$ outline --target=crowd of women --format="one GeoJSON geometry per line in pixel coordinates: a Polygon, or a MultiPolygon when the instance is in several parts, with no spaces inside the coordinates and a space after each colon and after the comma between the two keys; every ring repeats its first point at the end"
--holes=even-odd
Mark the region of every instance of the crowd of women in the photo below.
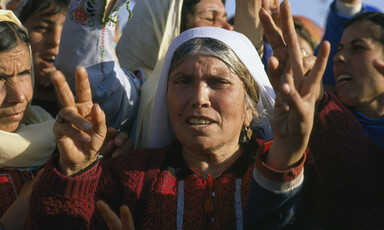
{"type": "Polygon", "coordinates": [[[8,2],[8,6],[17,5],[14,11],[0,9],[0,229],[278,229],[383,229],[384,205],[382,163],[384,159],[384,14],[358,0],[335,0],[331,5],[325,31],[305,17],[292,16],[289,1],[263,0],[236,0],[236,11],[233,25],[227,17],[223,0],[139,0],[131,12],[125,0],[24,0],[8,2]],[[120,8],[126,9],[131,17],[120,34],[117,26],[120,8]]]}

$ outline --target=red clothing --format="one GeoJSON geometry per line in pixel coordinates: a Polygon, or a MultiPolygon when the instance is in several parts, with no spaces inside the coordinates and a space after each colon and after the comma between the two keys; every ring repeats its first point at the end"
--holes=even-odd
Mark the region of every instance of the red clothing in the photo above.
{"type": "MultiPolygon", "coordinates": [[[[316,114],[315,121],[309,144],[309,152],[304,170],[305,179],[301,195],[302,199],[302,207],[306,214],[308,214],[328,224],[336,229],[354,229],[371,223],[370,217],[374,218],[379,211],[374,209],[382,202],[383,195],[381,195],[384,182],[382,168],[384,155],[378,147],[369,137],[365,135],[357,119],[342,104],[336,96],[332,94],[326,94],[324,103],[320,111],[316,114]]],[[[383,219],[378,217],[376,221],[383,219]]]]}
{"type": "MultiPolygon", "coordinates": [[[[102,162],[94,173],[72,177],[66,177],[58,173],[54,165],[57,160],[57,156],[50,160],[47,164],[41,178],[37,183],[31,196],[31,202],[29,216],[26,226],[31,229],[107,229],[99,213],[94,211],[94,201],[101,199],[107,202],[117,214],[121,204],[127,204],[131,209],[136,226],[142,229],[175,229],[180,226],[184,229],[236,229],[238,224],[242,226],[243,208],[247,200],[257,148],[262,153],[268,149],[258,148],[258,144],[251,144],[246,146],[241,156],[219,178],[205,180],[187,166],[182,157],[180,143],[175,143],[168,149],[139,149],[117,159],[112,159],[102,162]],[[46,186],[53,184],[56,186],[46,186]]],[[[293,180],[302,172],[303,159],[301,164],[293,169],[271,175],[280,180],[293,180]]],[[[262,163],[258,163],[257,168],[265,167],[262,163]]]]}
{"type": "Polygon", "coordinates": [[[32,180],[32,179],[40,168],[38,167],[34,168],[0,168],[0,218],[12,204],[17,197],[23,185],[27,182],[32,180]]]}

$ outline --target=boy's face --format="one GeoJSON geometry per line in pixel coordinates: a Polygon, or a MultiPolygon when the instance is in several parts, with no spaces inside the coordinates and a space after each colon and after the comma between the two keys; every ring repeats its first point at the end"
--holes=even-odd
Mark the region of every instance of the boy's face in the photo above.
{"type": "Polygon", "coordinates": [[[49,13],[52,9],[48,9],[30,16],[24,23],[25,27],[28,29],[30,41],[33,57],[35,77],[35,84],[36,90],[42,89],[43,90],[54,90],[50,82],[49,77],[50,73],[55,70],[54,62],[55,58],[58,54],[61,34],[66,14],[63,12],[57,14],[51,15],[49,13]]]}

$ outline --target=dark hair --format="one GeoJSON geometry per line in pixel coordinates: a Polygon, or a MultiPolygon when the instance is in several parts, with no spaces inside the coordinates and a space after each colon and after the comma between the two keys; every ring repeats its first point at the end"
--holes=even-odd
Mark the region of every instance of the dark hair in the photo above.
{"type": "MultiPolygon", "coordinates": [[[[192,13],[193,13],[193,10],[196,4],[200,2],[200,0],[184,0],[183,2],[181,16],[181,21],[180,32],[182,32],[186,30],[187,28],[187,16],[192,13]]],[[[225,4],[225,0],[221,0],[224,4],[225,4]]]]}
{"type": "Polygon", "coordinates": [[[344,28],[345,29],[350,26],[356,23],[361,22],[365,22],[365,21],[369,22],[374,25],[368,27],[369,28],[372,38],[378,41],[383,45],[384,45],[384,14],[379,12],[365,12],[355,16],[355,17],[348,21],[344,28]]]}
{"type": "Polygon", "coordinates": [[[22,24],[24,24],[28,18],[32,15],[36,14],[37,12],[41,12],[45,10],[49,9],[49,12],[48,12],[43,15],[51,16],[59,13],[66,12],[70,1],[68,0],[29,0],[23,7],[20,12],[18,16],[18,17],[22,24]]]}
{"type": "Polygon", "coordinates": [[[27,33],[17,25],[15,23],[7,21],[3,21],[1,22],[0,23],[0,52],[2,52],[10,50],[16,47],[19,43],[20,42],[25,43],[29,48],[29,39],[27,33]]]}

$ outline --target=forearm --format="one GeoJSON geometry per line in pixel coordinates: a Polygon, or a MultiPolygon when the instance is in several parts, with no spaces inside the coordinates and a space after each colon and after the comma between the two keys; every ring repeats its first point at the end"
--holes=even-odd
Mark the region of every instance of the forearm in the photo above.
{"type": "Polygon", "coordinates": [[[305,161],[305,156],[301,159],[297,166],[286,170],[276,170],[272,168],[265,163],[265,159],[269,154],[269,142],[260,147],[256,156],[255,167],[250,187],[249,197],[246,205],[244,227],[247,229],[282,229],[288,222],[292,222],[292,219],[296,211],[296,205],[303,180],[303,165],[305,161]],[[265,152],[259,150],[261,149],[265,152]]]}
{"type": "Polygon", "coordinates": [[[94,213],[95,195],[101,172],[100,166],[96,167],[94,172],[86,172],[82,175],[77,177],[68,177],[61,174],[57,168],[58,155],[56,155],[48,161],[44,171],[35,185],[31,195],[30,204],[26,225],[27,228],[34,229],[88,229],[90,221],[94,213]]]}
{"type": "Polygon", "coordinates": [[[234,25],[235,31],[239,32],[245,35],[252,43],[257,50],[260,56],[263,57],[262,30],[262,26],[258,14],[261,7],[261,0],[237,0],[236,3],[235,20],[234,25]]]}
{"type": "Polygon", "coordinates": [[[19,196],[4,214],[0,219],[0,225],[5,229],[10,229],[14,230],[23,229],[24,220],[26,219],[28,213],[29,201],[29,196],[19,196]]]}

